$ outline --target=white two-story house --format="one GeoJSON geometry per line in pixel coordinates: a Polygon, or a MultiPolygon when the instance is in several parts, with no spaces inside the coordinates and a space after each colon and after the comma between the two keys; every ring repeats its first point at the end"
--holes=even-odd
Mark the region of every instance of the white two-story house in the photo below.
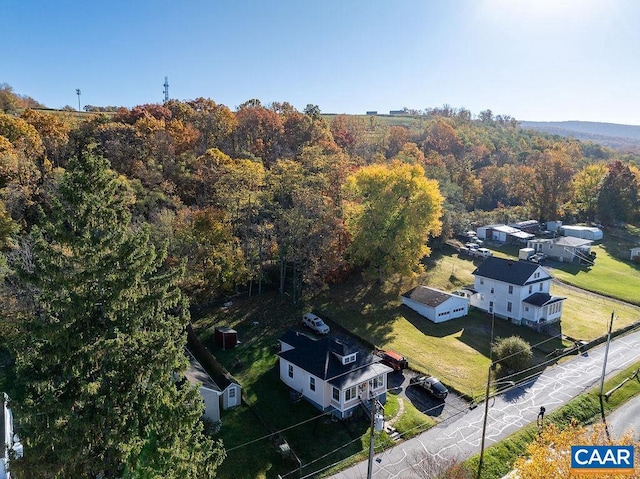
{"type": "Polygon", "coordinates": [[[341,419],[349,417],[362,402],[375,398],[382,403],[386,403],[387,375],[393,369],[379,362],[382,358],[333,338],[327,337],[317,340],[295,331],[289,331],[280,338],[279,367],[281,380],[320,410],[325,412],[330,411],[341,419]]]}
{"type": "Polygon", "coordinates": [[[559,322],[562,315],[563,297],[554,296],[550,295],[550,287],[553,277],[543,268],[538,264],[494,257],[489,257],[473,273],[475,277],[474,289],[475,293],[470,297],[470,304],[497,317],[505,318],[517,324],[524,324],[535,329],[541,330],[546,328],[550,323],[559,322]]]}

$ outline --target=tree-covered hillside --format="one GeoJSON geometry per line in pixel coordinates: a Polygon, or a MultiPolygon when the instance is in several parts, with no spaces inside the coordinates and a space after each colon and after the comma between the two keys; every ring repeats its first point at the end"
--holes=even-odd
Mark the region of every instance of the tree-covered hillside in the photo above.
{"type": "Polygon", "coordinates": [[[554,122],[534,122],[524,121],[519,123],[522,128],[530,129],[564,137],[571,137],[579,140],[597,143],[607,147],[612,148],[624,153],[625,152],[640,154],[640,126],[593,122],[572,121],[554,122]]]}

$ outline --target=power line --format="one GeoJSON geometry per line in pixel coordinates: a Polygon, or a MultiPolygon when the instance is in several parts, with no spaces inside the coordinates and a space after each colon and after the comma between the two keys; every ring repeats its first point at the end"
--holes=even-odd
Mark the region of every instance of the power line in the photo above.
{"type": "Polygon", "coordinates": [[[331,414],[330,412],[326,412],[308,419],[293,425],[271,433],[261,437],[233,447],[225,450],[228,452],[234,451],[235,450],[271,437],[304,424],[309,422],[320,418],[326,415],[331,414]]]}

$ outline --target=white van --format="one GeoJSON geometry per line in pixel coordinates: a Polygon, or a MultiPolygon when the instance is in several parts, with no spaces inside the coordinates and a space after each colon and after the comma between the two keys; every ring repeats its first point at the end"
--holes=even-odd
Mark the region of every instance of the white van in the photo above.
{"type": "Polygon", "coordinates": [[[303,324],[308,327],[312,330],[319,334],[325,335],[329,333],[330,329],[328,325],[326,325],[322,319],[312,313],[305,313],[302,320],[303,324]]]}

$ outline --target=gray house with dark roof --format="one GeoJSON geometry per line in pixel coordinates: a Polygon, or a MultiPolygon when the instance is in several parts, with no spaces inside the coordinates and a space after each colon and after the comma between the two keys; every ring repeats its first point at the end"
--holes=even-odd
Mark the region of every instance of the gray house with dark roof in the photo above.
{"type": "Polygon", "coordinates": [[[320,410],[326,412],[330,411],[339,418],[349,418],[361,403],[374,397],[382,403],[386,402],[387,374],[393,370],[380,362],[381,358],[352,344],[330,337],[315,340],[300,332],[289,331],[280,338],[279,367],[281,380],[320,410]]]}
{"type": "Polygon", "coordinates": [[[559,322],[562,314],[563,297],[554,296],[550,295],[550,287],[553,277],[543,268],[538,264],[494,257],[489,257],[473,273],[475,277],[474,288],[475,292],[470,299],[470,304],[484,311],[509,320],[517,324],[523,324],[539,330],[552,323],[559,322]]]}
{"type": "Polygon", "coordinates": [[[545,254],[549,258],[564,262],[583,263],[592,264],[595,258],[591,256],[591,246],[593,241],[586,239],[566,236],[562,236],[551,239],[536,239],[528,241],[527,246],[534,249],[537,252],[545,254]]]}
{"type": "Polygon", "coordinates": [[[402,295],[402,303],[435,323],[443,322],[452,319],[466,316],[468,312],[469,299],[465,297],[445,292],[437,289],[424,286],[417,286],[402,295]]]}

